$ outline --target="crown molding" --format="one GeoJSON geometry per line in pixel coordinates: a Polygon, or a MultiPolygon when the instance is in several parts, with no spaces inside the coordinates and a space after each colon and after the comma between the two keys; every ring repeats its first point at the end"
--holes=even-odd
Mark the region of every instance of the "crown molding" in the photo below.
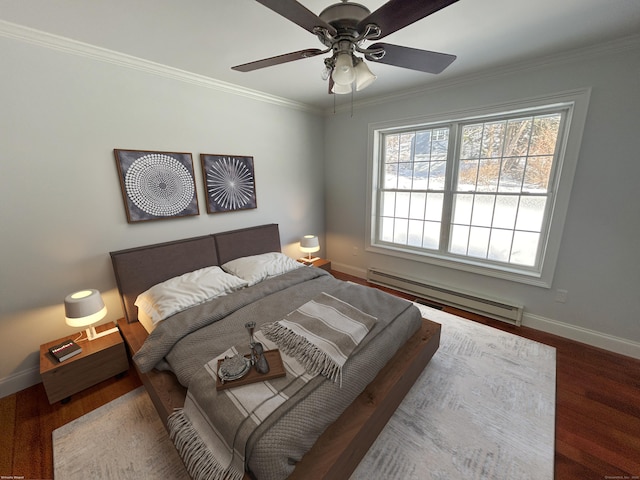
{"type": "Polygon", "coordinates": [[[159,76],[226,93],[240,96],[263,102],[314,113],[321,113],[321,111],[309,105],[236,85],[140,58],[45,32],[2,20],[0,20],[0,36],[65,53],[79,56],[159,76]]]}
{"type": "Polygon", "coordinates": [[[354,109],[375,106],[391,102],[408,99],[426,94],[432,94],[437,91],[453,87],[462,86],[520,72],[533,71],[548,67],[579,61],[597,56],[616,54],[635,49],[640,48],[640,34],[635,34],[592,46],[583,47],[564,51],[498,67],[474,72],[469,74],[456,76],[449,79],[439,80],[428,85],[391,94],[353,102],[353,105],[344,105],[324,110],[325,116],[354,109]]]}

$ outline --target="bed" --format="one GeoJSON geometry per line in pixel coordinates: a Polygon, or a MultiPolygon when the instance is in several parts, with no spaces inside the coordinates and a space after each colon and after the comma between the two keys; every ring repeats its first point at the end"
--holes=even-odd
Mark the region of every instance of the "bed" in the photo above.
{"type": "Polygon", "coordinates": [[[136,300],[141,293],[160,283],[203,268],[225,265],[237,260],[281,251],[278,225],[270,224],[113,252],[111,257],[125,315],[118,323],[146,387],[162,419],[167,424],[175,410],[184,407],[189,393],[205,395],[211,388],[199,387],[204,374],[201,364],[223,353],[220,345],[210,345],[211,337],[230,343],[240,343],[247,335],[242,326],[247,318],[258,320],[258,329],[291,312],[319,294],[327,293],[361,310],[378,314],[389,309],[389,324],[400,325],[401,335],[390,328],[382,317],[344,365],[340,382],[332,382],[318,375],[291,398],[297,399],[283,406],[251,434],[247,443],[246,478],[348,478],[415,380],[439,347],[440,325],[415,317],[417,309],[406,302],[374,289],[337,280],[323,270],[303,266],[179,313],[169,318],[150,334],[139,321],[136,300]],[[168,331],[179,340],[157,353],[155,344],[163,344],[168,331]],[[287,439],[279,448],[287,452],[271,453],[271,446],[285,431],[287,439]],[[208,315],[217,318],[192,328],[193,320],[208,315]],[[181,322],[188,326],[188,333],[172,331],[181,322]],[[324,406],[309,417],[310,408],[319,409],[318,405],[324,406]],[[335,406],[325,408],[328,403],[335,400],[335,406]]]}

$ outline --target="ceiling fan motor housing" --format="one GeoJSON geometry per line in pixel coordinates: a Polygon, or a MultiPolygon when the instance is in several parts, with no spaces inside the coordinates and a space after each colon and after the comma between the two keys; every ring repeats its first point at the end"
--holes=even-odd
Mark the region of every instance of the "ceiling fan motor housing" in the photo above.
{"type": "Polygon", "coordinates": [[[338,36],[345,35],[349,35],[355,37],[358,35],[357,28],[358,23],[371,14],[370,10],[361,4],[350,3],[342,3],[331,5],[321,12],[319,16],[322,20],[334,27],[338,32],[338,36]]]}

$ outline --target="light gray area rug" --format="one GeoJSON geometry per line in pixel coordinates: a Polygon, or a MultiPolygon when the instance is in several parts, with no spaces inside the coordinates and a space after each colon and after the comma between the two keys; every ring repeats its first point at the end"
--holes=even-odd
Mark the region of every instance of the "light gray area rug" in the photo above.
{"type": "Polygon", "coordinates": [[[111,480],[152,480],[165,479],[186,480],[190,479],[144,387],[139,388],[55,430],[53,437],[54,480],[92,479],[111,480]]]}
{"type": "MultiPolygon", "coordinates": [[[[431,361],[353,474],[351,480],[417,480],[486,479],[551,480],[554,474],[555,399],[555,349],[427,307],[419,305],[424,317],[442,324],[441,345],[431,361]]],[[[55,480],[96,478],[107,479],[189,479],[187,474],[147,394],[142,387],[54,431],[53,432],[55,480]]]]}
{"type": "Polygon", "coordinates": [[[352,480],[445,480],[458,479],[551,480],[554,476],[556,353],[554,348],[418,304],[424,317],[442,325],[440,348],[392,417],[352,476],[352,480]]]}

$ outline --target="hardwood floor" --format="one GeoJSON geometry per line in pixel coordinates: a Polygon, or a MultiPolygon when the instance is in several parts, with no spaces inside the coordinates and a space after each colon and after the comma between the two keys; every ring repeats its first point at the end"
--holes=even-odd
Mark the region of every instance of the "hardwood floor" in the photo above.
{"type": "MultiPolygon", "coordinates": [[[[525,327],[517,327],[444,306],[445,311],[555,347],[557,351],[556,435],[555,448],[555,480],[569,480],[640,479],[640,361],[619,355],[525,327]]],[[[39,384],[9,396],[0,399],[0,478],[53,479],[53,466],[51,434],[53,430],[138,387],[141,383],[134,369],[130,368],[128,375],[120,379],[111,379],[75,395],[69,403],[49,405],[43,386],[39,384]]],[[[338,278],[366,284],[363,280],[333,271],[338,278]]],[[[409,295],[398,294],[412,300],[416,298],[409,295]]]]}
{"type": "Polygon", "coordinates": [[[38,384],[9,396],[0,399],[0,423],[1,427],[0,444],[0,479],[8,478],[30,480],[53,480],[53,465],[52,432],[57,428],[103,405],[136,388],[142,384],[134,368],[131,367],[123,378],[112,378],[72,396],[71,401],[65,404],[56,403],[50,406],[42,383],[38,384]]]}

